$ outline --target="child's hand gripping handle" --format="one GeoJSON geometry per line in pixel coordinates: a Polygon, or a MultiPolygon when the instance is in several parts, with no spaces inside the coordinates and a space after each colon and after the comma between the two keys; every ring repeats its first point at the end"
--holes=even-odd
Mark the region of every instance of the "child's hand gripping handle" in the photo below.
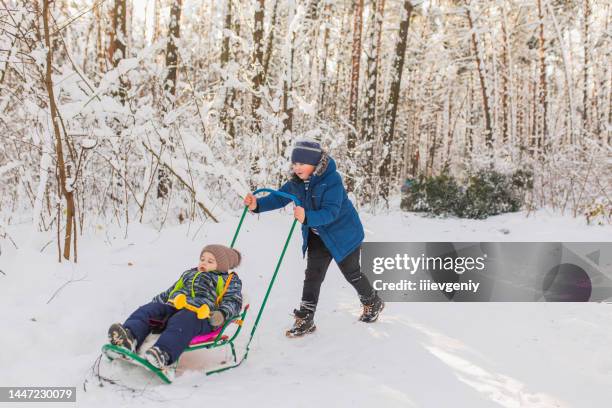
{"type": "Polygon", "coordinates": [[[204,319],[210,317],[210,310],[208,305],[203,305],[197,308],[192,305],[188,304],[185,294],[179,294],[173,299],[169,299],[168,303],[172,304],[175,308],[179,310],[184,308],[188,310],[192,311],[197,314],[198,319],[204,319]]]}

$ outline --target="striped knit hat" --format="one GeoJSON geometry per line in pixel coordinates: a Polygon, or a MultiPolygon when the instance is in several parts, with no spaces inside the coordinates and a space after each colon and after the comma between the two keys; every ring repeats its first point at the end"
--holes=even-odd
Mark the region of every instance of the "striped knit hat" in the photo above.
{"type": "Polygon", "coordinates": [[[301,140],[297,141],[292,151],[291,160],[292,163],[296,163],[309,164],[315,166],[319,163],[322,155],[322,151],[321,147],[319,143],[313,140],[301,140]]]}
{"type": "Polygon", "coordinates": [[[232,248],[222,245],[214,244],[216,245],[209,245],[205,246],[201,252],[200,258],[204,252],[209,252],[214,256],[217,263],[217,270],[221,272],[227,272],[231,269],[235,268],[239,265],[241,260],[241,256],[240,252],[232,248]]]}

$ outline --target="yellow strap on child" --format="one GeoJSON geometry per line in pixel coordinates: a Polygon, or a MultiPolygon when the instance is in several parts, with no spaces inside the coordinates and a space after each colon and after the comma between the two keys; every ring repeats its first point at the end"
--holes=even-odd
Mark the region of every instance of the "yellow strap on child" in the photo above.
{"type": "Polygon", "coordinates": [[[232,273],[234,272],[230,273],[228,278],[221,293],[217,296],[215,303],[218,306],[228,289],[230,283],[233,277],[234,273],[232,273]]]}

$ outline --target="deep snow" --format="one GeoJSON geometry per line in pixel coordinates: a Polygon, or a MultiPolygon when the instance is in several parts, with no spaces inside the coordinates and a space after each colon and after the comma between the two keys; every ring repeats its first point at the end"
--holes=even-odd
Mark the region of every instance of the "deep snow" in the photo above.
{"type": "MultiPolygon", "coordinates": [[[[0,386],[76,386],[78,407],[140,406],[155,407],[257,407],[261,406],[320,407],[334,406],[367,407],[599,407],[608,406],[612,392],[612,308],[609,304],[513,303],[388,303],[378,323],[367,325],[356,321],[360,311],[358,299],[333,262],[323,287],[316,321],[319,330],[304,339],[287,339],[284,335],[300,297],[305,261],[301,257],[299,232],[294,235],[251,348],[248,360],[239,368],[205,378],[197,368],[213,368],[230,356],[229,350],[199,351],[184,356],[175,383],[165,386],[156,377],[136,367],[101,362],[101,373],[139,390],[135,393],[113,385],[100,386],[90,371],[106,338],[106,330],[112,322],[123,321],[132,310],[172,284],[182,271],[195,264],[201,247],[208,243],[230,243],[238,216],[221,222],[167,227],[160,233],[148,225],[131,224],[127,240],[119,228],[101,226],[79,240],[79,263],[58,263],[55,243],[45,246],[55,235],[34,232],[31,224],[6,227],[20,250],[4,239],[0,244],[0,313],[3,329],[0,338],[0,386]]],[[[506,214],[481,221],[454,219],[434,219],[411,213],[362,216],[368,241],[612,241],[612,226],[586,226],[583,219],[575,219],[540,210],[526,218],[525,213],[506,214]]],[[[238,344],[240,356],[292,220],[290,211],[248,216],[235,246],[243,252],[243,263],[238,269],[251,310],[238,344]]]]}

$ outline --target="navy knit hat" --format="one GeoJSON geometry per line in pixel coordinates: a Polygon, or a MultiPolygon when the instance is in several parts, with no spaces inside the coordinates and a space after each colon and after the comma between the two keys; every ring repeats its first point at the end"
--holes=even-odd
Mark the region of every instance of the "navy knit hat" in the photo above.
{"type": "Polygon", "coordinates": [[[291,157],[291,163],[297,163],[308,164],[316,166],[319,162],[321,158],[322,154],[322,150],[320,145],[318,142],[311,140],[301,140],[296,143],[293,149],[291,157]]]}

